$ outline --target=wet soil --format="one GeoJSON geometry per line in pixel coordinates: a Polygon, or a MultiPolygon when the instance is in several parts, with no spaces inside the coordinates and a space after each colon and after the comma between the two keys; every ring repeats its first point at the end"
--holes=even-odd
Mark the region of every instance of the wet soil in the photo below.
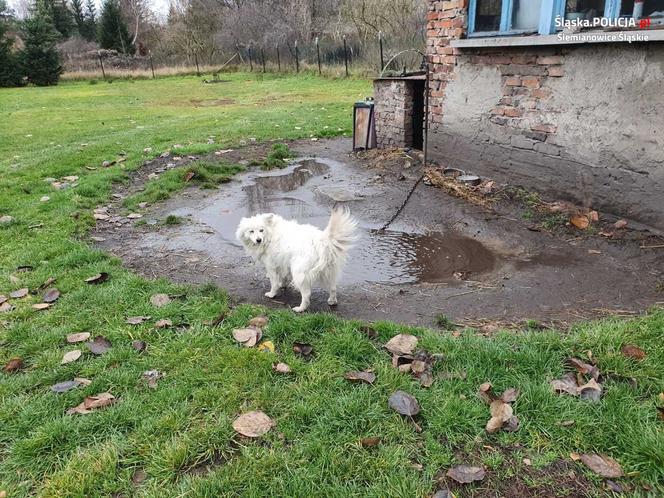
{"type": "MultiPolygon", "coordinates": [[[[111,209],[113,222],[100,221],[93,234],[101,247],[123,258],[127,265],[146,275],[194,283],[211,281],[226,289],[237,299],[275,306],[299,304],[299,294],[288,290],[272,301],[263,296],[269,285],[263,270],[249,259],[233,236],[240,217],[261,212],[272,212],[323,228],[334,204],[345,204],[359,220],[361,235],[340,280],[339,306],[329,307],[323,290],[314,291],[311,311],[330,311],[346,317],[368,320],[387,319],[409,324],[432,325],[437,314],[443,313],[457,322],[490,320],[514,322],[525,319],[567,322],[611,312],[637,313],[664,299],[660,284],[664,279],[664,250],[640,248],[652,244],[652,235],[639,231],[620,241],[578,235],[565,229],[561,232],[533,231],[533,225],[523,219],[518,205],[506,203],[489,207],[472,204],[434,187],[419,184],[404,210],[388,229],[380,230],[402,204],[408,191],[423,173],[420,165],[399,155],[368,160],[349,154],[351,144],[347,138],[314,142],[305,141],[289,144],[299,157],[284,169],[267,172],[254,168],[214,191],[190,188],[163,203],[146,208],[141,223],[122,217],[121,198],[141,188],[150,173],[162,170],[169,158],[152,161],[138,171],[129,185],[118,187],[111,209]],[[170,226],[160,223],[169,215],[183,217],[183,224],[170,226]]],[[[251,146],[212,157],[245,162],[264,156],[269,144],[251,146]]],[[[197,158],[188,157],[176,164],[180,166],[197,158]]]]}

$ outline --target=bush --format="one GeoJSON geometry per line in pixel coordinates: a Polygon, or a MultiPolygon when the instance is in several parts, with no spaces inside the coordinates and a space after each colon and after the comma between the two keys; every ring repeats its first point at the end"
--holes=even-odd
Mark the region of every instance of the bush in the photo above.
{"type": "Polygon", "coordinates": [[[20,63],[17,56],[13,51],[13,40],[5,36],[6,32],[6,27],[0,20],[0,87],[13,87],[20,86],[23,81],[23,76],[20,63]]]}

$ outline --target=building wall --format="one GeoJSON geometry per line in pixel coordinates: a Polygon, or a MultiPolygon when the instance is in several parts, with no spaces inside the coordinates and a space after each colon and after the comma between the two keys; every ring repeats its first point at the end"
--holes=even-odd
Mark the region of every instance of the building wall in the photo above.
{"type": "Polygon", "coordinates": [[[546,193],[634,219],[664,232],[664,44],[603,44],[564,46],[455,49],[450,46],[451,40],[465,36],[467,0],[448,1],[431,1],[428,22],[428,52],[432,63],[431,120],[430,150],[433,157],[474,172],[534,188],[546,193]]]}
{"type": "Polygon", "coordinates": [[[375,117],[377,144],[378,148],[397,147],[405,147],[412,142],[413,135],[412,122],[413,118],[414,86],[412,82],[405,80],[378,79],[374,81],[375,117]]]}

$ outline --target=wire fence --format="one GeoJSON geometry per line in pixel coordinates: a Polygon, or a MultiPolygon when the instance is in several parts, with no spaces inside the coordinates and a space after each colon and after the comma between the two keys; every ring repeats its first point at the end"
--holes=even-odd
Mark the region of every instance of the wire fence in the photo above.
{"type": "MultiPolygon", "coordinates": [[[[389,44],[380,34],[375,40],[365,41],[351,40],[344,37],[340,39],[317,38],[308,43],[278,44],[270,46],[256,44],[236,45],[230,49],[205,54],[194,51],[182,54],[150,53],[143,55],[127,56],[111,50],[92,50],[75,54],[65,54],[66,76],[73,78],[150,77],[186,73],[204,75],[235,71],[296,73],[305,72],[349,77],[353,75],[364,76],[379,74],[394,55],[407,48],[406,43],[389,44]]],[[[394,72],[405,72],[419,67],[422,60],[411,53],[403,56],[388,68],[394,72]]]]}

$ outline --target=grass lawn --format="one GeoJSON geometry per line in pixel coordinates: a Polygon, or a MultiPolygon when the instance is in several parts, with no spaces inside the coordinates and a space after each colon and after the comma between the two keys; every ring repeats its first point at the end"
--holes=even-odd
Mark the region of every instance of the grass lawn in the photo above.
{"type": "MultiPolygon", "coordinates": [[[[664,425],[657,406],[664,406],[664,310],[654,310],[644,318],[583,323],[566,332],[523,330],[484,337],[469,329],[454,334],[377,322],[372,328],[324,314],[295,315],[289,311],[270,311],[263,339],[274,342],[275,354],[238,346],[230,332],[266,310],[246,304],[230,308],[228,295],[213,286],[183,287],[164,280],[149,281],[123,269],[120,261],[90,247],[83,236],[93,224],[92,209],[108,200],[113,182],[127,181],[127,171],[168,148],[182,155],[238,145],[243,141],[330,136],[350,132],[350,106],[371,92],[368,81],[232,74],[227,84],[203,85],[193,76],[108,83],[65,83],[55,88],[0,89],[0,215],[13,219],[0,225],[0,296],[27,286],[31,294],[9,300],[14,309],[0,313],[0,366],[19,356],[24,367],[16,372],[0,372],[0,490],[9,497],[218,496],[424,497],[449,484],[457,496],[600,496],[607,493],[603,479],[570,457],[570,453],[602,453],[618,461],[627,476],[614,480],[632,496],[661,496],[664,492],[664,425]],[[434,384],[426,389],[409,374],[396,370],[381,345],[399,332],[417,335],[419,348],[444,355],[434,366],[434,384]],[[549,381],[564,374],[568,357],[592,358],[600,369],[603,394],[598,403],[552,392],[549,381]],[[486,433],[489,408],[476,393],[483,382],[491,382],[498,393],[512,386],[521,391],[512,408],[522,424],[517,432],[486,433]],[[261,409],[277,424],[258,440],[240,437],[230,425],[239,413],[261,409]],[[485,480],[464,486],[441,480],[448,468],[461,462],[486,468],[485,480]],[[422,408],[414,423],[389,409],[387,399],[398,388],[415,396],[422,408]],[[85,331],[106,337],[113,346],[103,355],[93,355],[84,344],[67,344],[66,335],[85,331]],[[89,395],[112,392],[117,402],[84,415],[65,413],[89,395]],[[44,291],[37,288],[51,276],[62,295],[48,310],[34,310],[44,291]],[[378,376],[374,384],[351,384],[342,377],[346,371],[370,369],[378,376]],[[51,385],[81,377],[92,381],[64,393],[51,392],[51,385]],[[315,352],[308,361],[293,353],[293,342],[311,343],[315,352]],[[80,177],[73,188],[55,190],[49,181],[71,175],[80,177]],[[647,353],[641,361],[624,356],[620,348],[629,342],[647,353]],[[150,369],[165,373],[154,390],[141,377],[150,369]],[[102,271],[110,274],[107,282],[89,286],[83,280],[102,271]],[[150,304],[151,295],[167,293],[172,301],[161,308],[150,304]],[[62,365],[63,354],[78,348],[84,352],[78,360],[62,365]],[[280,375],[271,368],[278,360],[289,364],[293,373],[280,375]],[[380,444],[365,449],[359,442],[365,437],[380,437],[380,444]],[[127,316],[151,316],[141,325],[126,324],[127,316]],[[146,351],[138,353],[131,345],[139,339],[149,344],[146,351]],[[158,319],[171,319],[171,328],[154,328],[158,319]],[[223,312],[228,316],[217,327],[209,323],[223,312]],[[104,169],[100,164],[120,158],[125,161],[104,169]]],[[[230,166],[206,165],[206,174],[221,180],[237,170],[230,166]]],[[[158,188],[171,192],[182,186],[174,175],[158,188]]]]}

